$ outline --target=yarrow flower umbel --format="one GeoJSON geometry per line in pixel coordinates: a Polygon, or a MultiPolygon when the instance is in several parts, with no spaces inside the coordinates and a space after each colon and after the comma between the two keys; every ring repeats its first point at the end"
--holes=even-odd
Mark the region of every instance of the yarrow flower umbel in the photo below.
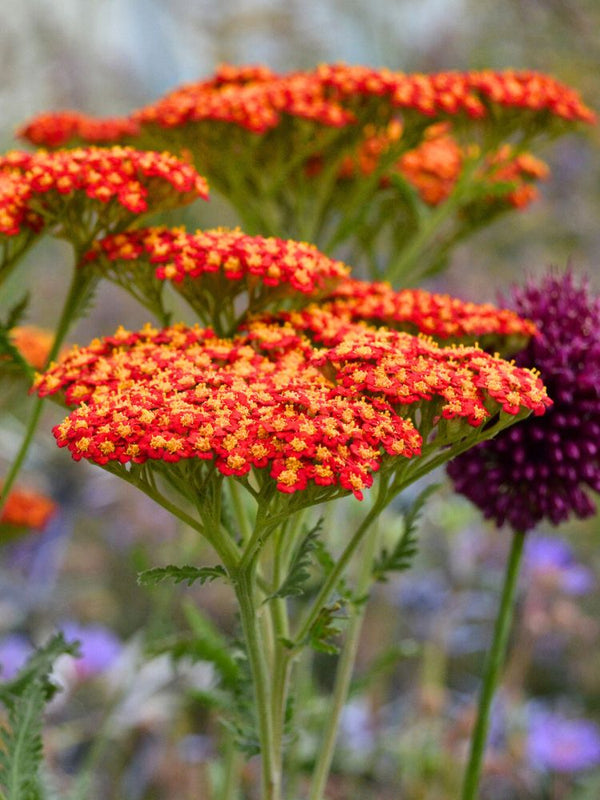
{"type": "Polygon", "coordinates": [[[63,151],[29,153],[22,151],[11,151],[0,158],[0,234],[11,236],[18,234],[22,226],[39,228],[57,222],[65,224],[62,218],[66,202],[76,191],[101,205],[96,207],[98,213],[113,200],[123,210],[136,214],[147,211],[150,205],[166,208],[191,202],[199,197],[207,199],[207,183],[192,166],[166,153],[144,152],[125,147],[99,148],[89,147],[63,151]]]}
{"type": "Polygon", "coordinates": [[[457,490],[474,502],[486,516],[500,525],[506,522],[516,530],[526,531],[545,518],[558,525],[572,514],[583,519],[594,513],[595,506],[587,491],[600,492],[600,298],[593,296],[586,280],[578,282],[570,270],[563,275],[549,274],[539,281],[530,280],[524,287],[512,289],[512,301],[517,312],[531,318],[540,332],[515,359],[520,366],[536,365],[555,404],[544,417],[527,420],[454,460],[447,468],[457,490]]]}
{"type": "Polygon", "coordinates": [[[37,381],[37,392],[42,396],[62,391],[68,404],[80,404],[54,432],[60,446],[67,446],[75,459],[86,458],[98,463],[158,460],[176,462],[182,459],[213,460],[222,474],[244,476],[251,468],[267,468],[282,492],[302,490],[310,484],[341,487],[361,497],[385,456],[415,457],[431,431],[411,412],[429,402],[429,420],[460,420],[476,428],[501,410],[513,416],[527,409],[542,414],[549,402],[537,376],[474,348],[445,348],[400,332],[357,326],[333,348],[316,350],[289,325],[266,325],[259,321],[248,326],[248,333],[226,340],[215,338],[210,330],[178,326],[160,331],[150,328],[134,334],[123,330],[84,349],[74,349],[37,381]]]}
{"type": "Polygon", "coordinates": [[[328,294],[350,271],[346,264],[323,255],[314,245],[272,237],[250,236],[237,229],[231,230],[222,228],[189,233],[182,228],[155,227],[129,231],[99,240],[83,260],[86,266],[97,266],[104,276],[132,290],[137,288],[141,300],[151,307],[156,297],[160,295],[162,282],[168,281],[185,297],[204,323],[229,332],[238,317],[234,302],[240,294],[246,293],[247,313],[275,306],[282,301],[293,301],[295,305],[328,294]],[[229,313],[229,326],[223,320],[229,313]]]}

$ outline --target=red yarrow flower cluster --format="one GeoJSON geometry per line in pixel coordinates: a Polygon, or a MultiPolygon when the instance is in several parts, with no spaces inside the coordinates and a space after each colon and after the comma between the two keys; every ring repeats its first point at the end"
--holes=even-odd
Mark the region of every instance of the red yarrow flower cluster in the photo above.
{"type": "Polygon", "coordinates": [[[208,190],[205,179],[190,165],[166,153],[139,151],[126,147],[100,148],[91,147],[64,151],[28,153],[21,151],[12,151],[0,158],[0,232],[10,236],[19,233],[22,225],[28,225],[32,214],[40,221],[55,221],[64,208],[65,199],[77,191],[104,206],[113,201],[130,213],[137,214],[147,211],[149,206],[166,207],[188,203],[200,197],[206,199],[208,190]]]}
{"type": "Polygon", "coordinates": [[[445,72],[434,74],[404,74],[381,69],[340,64],[320,66],[317,71],[324,86],[335,88],[344,97],[354,97],[364,95],[389,96],[394,107],[414,109],[425,115],[467,113],[469,117],[479,118],[487,116],[487,106],[493,103],[503,106],[520,108],[540,112],[544,111],[571,121],[594,122],[596,117],[582,102],[578,93],[550,76],[532,71],[502,71],[445,72]]]}
{"type": "Polygon", "coordinates": [[[69,143],[79,142],[96,145],[112,144],[137,135],[139,131],[137,124],[128,118],[98,118],[76,111],[66,110],[58,113],[43,113],[34,118],[31,122],[17,130],[17,136],[30,142],[38,147],[59,148],[69,143]]]}
{"type": "Polygon", "coordinates": [[[114,132],[115,141],[134,141],[136,133],[128,131],[127,124],[172,128],[207,120],[234,124],[255,133],[264,133],[278,126],[284,116],[313,120],[323,125],[339,127],[355,123],[360,110],[378,98],[391,119],[399,110],[442,119],[460,114],[476,119],[488,117],[491,108],[515,108],[572,122],[593,122],[596,116],[582,102],[577,92],[547,75],[529,71],[446,72],[435,74],[406,74],[385,69],[335,64],[322,65],[315,70],[279,75],[263,67],[223,67],[211,78],[179,87],[158,101],[135,112],[128,118],[107,121],[104,129],[93,127],[88,117],[85,125],[72,123],[71,118],[63,112],[54,115],[46,114],[33,120],[21,129],[21,136],[49,146],[58,140],[65,144],[70,137],[83,138],[86,126],[93,135],[114,132]]]}
{"type": "Polygon", "coordinates": [[[341,262],[325,256],[314,245],[272,237],[249,236],[238,229],[228,230],[223,228],[189,233],[181,228],[156,227],[134,230],[103,238],[86,257],[87,262],[105,258],[110,262],[129,261],[146,261],[156,266],[156,278],[179,284],[186,279],[201,279],[217,274],[229,281],[244,281],[255,289],[259,286],[274,287],[286,285],[303,294],[324,293],[349,274],[349,268],[341,262]]]}
{"type": "Polygon", "coordinates": [[[193,458],[213,461],[222,474],[243,476],[252,468],[267,469],[281,492],[294,492],[313,485],[342,487],[360,498],[386,457],[419,455],[423,437],[409,416],[422,403],[438,403],[440,417],[462,420],[475,427],[501,409],[512,415],[528,409],[541,414],[549,402],[536,374],[496,359],[475,348],[438,348],[434,343],[397,332],[369,330],[360,325],[335,348],[316,350],[289,325],[269,325],[257,320],[244,335],[226,340],[216,338],[210,330],[177,326],[158,331],[149,327],[136,334],[121,330],[113,336],[72,351],[37,380],[37,392],[42,396],[62,391],[67,402],[80,404],[54,431],[59,446],[67,446],[75,459],[86,458],[101,464],[111,461],[140,463],[152,458],[172,462],[193,458]]]}
{"type": "Polygon", "coordinates": [[[490,303],[480,304],[461,300],[445,294],[431,293],[422,289],[407,289],[396,291],[386,282],[366,282],[348,278],[339,283],[326,301],[318,304],[312,303],[304,309],[280,312],[276,317],[310,337],[314,342],[333,347],[359,322],[396,329],[410,333],[422,333],[446,343],[458,340],[472,343],[476,341],[487,348],[491,344],[503,349],[523,344],[537,332],[535,324],[511,310],[498,308],[490,303]]]}

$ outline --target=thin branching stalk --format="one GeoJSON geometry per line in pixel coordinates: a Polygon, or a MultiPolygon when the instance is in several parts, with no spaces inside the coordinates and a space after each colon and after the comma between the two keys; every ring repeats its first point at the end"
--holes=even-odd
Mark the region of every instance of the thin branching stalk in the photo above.
{"type": "Polygon", "coordinates": [[[492,702],[506,654],[509,636],[513,619],[518,577],[525,537],[524,533],[515,530],[513,537],[505,573],[499,609],[495,624],[492,643],[484,669],[483,681],[479,700],[476,724],[472,736],[470,754],[465,774],[461,798],[465,800],[476,800],[489,728],[490,712],[492,702]]]}

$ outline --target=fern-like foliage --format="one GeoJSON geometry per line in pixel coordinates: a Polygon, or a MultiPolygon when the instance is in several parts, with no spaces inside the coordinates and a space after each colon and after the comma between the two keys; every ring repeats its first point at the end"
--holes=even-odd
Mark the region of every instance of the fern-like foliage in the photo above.
{"type": "Polygon", "coordinates": [[[336,641],[342,632],[338,622],[345,617],[345,603],[340,601],[336,601],[326,606],[321,609],[317,618],[311,628],[309,634],[309,642],[312,648],[320,652],[328,654],[337,654],[340,649],[336,641]]]}
{"type": "Polygon", "coordinates": [[[323,525],[323,520],[321,517],[312,528],[306,532],[292,560],[288,573],[282,581],[279,587],[266,599],[282,598],[304,594],[306,584],[310,577],[310,568],[312,564],[312,557],[318,543],[318,537],[323,525]]]}
{"type": "Polygon", "coordinates": [[[20,324],[26,312],[29,302],[29,293],[28,293],[8,311],[8,317],[4,320],[0,321],[0,356],[3,360],[7,359],[9,364],[23,373],[28,380],[33,380],[34,371],[31,366],[14,345],[10,338],[10,333],[13,328],[20,324]]]}
{"type": "Polygon", "coordinates": [[[172,565],[166,565],[168,566],[152,568],[139,573],[137,578],[138,584],[146,586],[156,585],[166,580],[171,580],[177,584],[185,582],[189,587],[198,581],[202,585],[220,578],[227,579],[227,574],[223,566],[219,565],[211,567],[196,567],[189,565],[180,566],[172,565]]]}
{"type": "Polygon", "coordinates": [[[375,579],[381,582],[387,581],[389,573],[405,571],[410,568],[418,550],[417,539],[418,523],[424,506],[429,497],[440,487],[437,483],[426,487],[418,496],[412,505],[403,514],[403,530],[395,546],[391,551],[386,548],[382,550],[373,567],[373,575],[375,579]]]}
{"type": "Polygon", "coordinates": [[[43,791],[39,775],[42,761],[42,720],[45,706],[58,689],[49,677],[57,656],[67,653],[77,655],[77,646],[66,642],[62,634],[57,634],[44,647],[37,650],[14,679],[0,686],[0,702],[4,707],[6,714],[0,725],[0,800],[43,800],[43,791]]]}

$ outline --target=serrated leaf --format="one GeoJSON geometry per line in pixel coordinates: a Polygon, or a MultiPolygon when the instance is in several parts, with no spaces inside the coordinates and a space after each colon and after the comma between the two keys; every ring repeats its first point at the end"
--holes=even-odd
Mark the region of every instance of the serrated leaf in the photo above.
{"type": "Polygon", "coordinates": [[[28,291],[20,301],[19,301],[9,310],[7,320],[2,324],[2,328],[8,331],[20,324],[24,316],[30,301],[30,294],[28,291]]]}
{"type": "Polygon", "coordinates": [[[32,381],[34,376],[34,370],[29,363],[23,356],[10,339],[10,331],[0,326],[0,357],[9,359],[13,366],[22,372],[26,376],[29,381],[32,381]]]}
{"type": "Polygon", "coordinates": [[[156,585],[166,580],[171,580],[177,584],[185,582],[189,587],[197,581],[202,585],[220,578],[227,579],[227,574],[223,566],[219,565],[211,567],[196,567],[189,565],[180,566],[172,565],[166,565],[168,566],[152,568],[139,573],[137,578],[138,584],[146,586],[156,585]]]}
{"type": "Polygon", "coordinates": [[[335,654],[339,652],[339,647],[335,641],[341,633],[341,629],[338,624],[343,612],[344,604],[341,602],[336,602],[322,608],[309,633],[309,644],[316,650],[328,654],[335,654]]]}
{"type": "Polygon", "coordinates": [[[67,644],[62,634],[58,634],[49,641],[46,646],[36,651],[14,679],[0,687],[0,700],[7,710],[6,721],[0,727],[0,795],[3,800],[42,800],[43,796],[39,774],[42,761],[42,719],[46,703],[55,694],[56,687],[49,677],[56,657],[66,653],[74,655],[78,652],[75,644],[67,644]]]}
{"type": "Polygon", "coordinates": [[[307,532],[299,546],[290,565],[288,573],[277,590],[270,595],[267,600],[292,596],[298,596],[304,593],[306,583],[310,577],[310,568],[312,561],[312,555],[317,546],[318,536],[323,524],[323,518],[320,518],[314,526],[307,532]]]}
{"type": "Polygon", "coordinates": [[[183,606],[183,611],[193,634],[195,651],[203,659],[211,662],[214,666],[223,685],[229,687],[235,686],[240,676],[240,668],[239,663],[235,656],[231,641],[220,633],[210,620],[195,606],[190,602],[185,602],[183,606]]]}
{"type": "Polygon", "coordinates": [[[405,571],[410,568],[418,550],[417,537],[418,524],[421,513],[428,498],[439,488],[439,484],[434,484],[426,487],[419,495],[409,508],[404,512],[403,530],[395,547],[390,551],[384,548],[374,564],[373,569],[373,576],[377,581],[386,582],[388,573],[405,571]]]}

